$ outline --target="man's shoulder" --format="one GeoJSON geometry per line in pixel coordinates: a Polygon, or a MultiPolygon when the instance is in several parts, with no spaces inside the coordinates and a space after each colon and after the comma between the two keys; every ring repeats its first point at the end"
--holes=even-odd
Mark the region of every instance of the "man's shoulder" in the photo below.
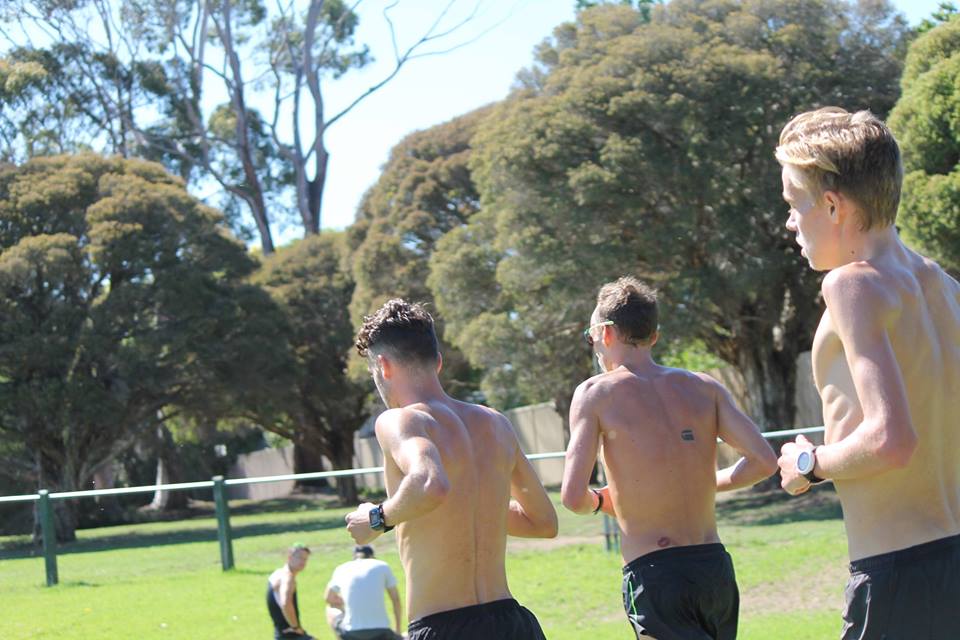
{"type": "Polygon", "coordinates": [[[705,384],[719,384],[708,374],[677,368],[662,367],[652,378],[642,378],[625,369],[620,369],[595,375],[582,382],[577,388],[577,393],[584,399],[600,399],[621,392],[634,393],[639,385],[653,384],[655,379],[672,384],[680,385],[684,384],[701,386],[705,384]]]}
{"type": "Polygon", "coordinates": [[[510,423],[508,418],[500,411],[484,405],[455,400],[452,409],[464,423],[473,425],[480,424],[485,424],[496,427],[506,428],[510,428],[510,423]]]}
{"type": "Polygon", "coordinates": [[[417,403],[403,407],[387,409],[378,416],[375,423],[375,429],[379,434],[385,430],[400,430],[413,426],[426,426],[437,423],[431,412],[430,407],[422,403],[417,403]]]}
{"type": "Polygon", "coordinates": [[[832,270],[824,277],[821,288],[826,306],[834,314],[865,314],[877,319],[898,307],[902,286],[902,278],[889,269],[883,269],[864,261],[848,263],[832,270]]]}

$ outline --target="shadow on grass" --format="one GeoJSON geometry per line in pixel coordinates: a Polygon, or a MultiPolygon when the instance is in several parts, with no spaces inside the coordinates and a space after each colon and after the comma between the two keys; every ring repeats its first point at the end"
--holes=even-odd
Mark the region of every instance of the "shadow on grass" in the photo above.
{"type": "MultiPolygon", "coordinates": [[[[108,535],[58,545],[57,554],[64,555],[122,549],[130,549],[202,542],[217,542],[216,524],[212,522],[210,528],[198,529],[188,529],[150,533],[127,533],[114,536],[108,535]]],[[[231,527],[233,539],[288,533],[306,532],[339,528],[344,526],[343,517],[338,515],[330,515],[302,521],[237,525],[231,527]]],[[[42,556],[42,551],[38,548],[28,544],[0,550],[0,560],[31,558],[42,556]]]]}
{"type": "Polygon", "coordinates": [[[773,525],[800,522],[842,519],[842,509],[833,486],[827,483],[816,487],[799,497],[793,497],[778,489],[766,491],[745,491],[734,494],[728,498],[718,502],[717,509],[718,519],[722,524],[745,525],[773,525]]]}

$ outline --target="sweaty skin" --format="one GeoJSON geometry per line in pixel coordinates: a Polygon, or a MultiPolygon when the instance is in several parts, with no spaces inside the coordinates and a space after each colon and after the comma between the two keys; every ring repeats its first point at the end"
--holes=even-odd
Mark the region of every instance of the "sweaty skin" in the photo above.
{"type": "Polygon", "coordinates": [[[856,560],[960,533],[960,285],[937,266],[896,241],[884,252],[868,261],[851,263],[831,271],[822,286],[827,307],[816,334],[812,354],[815,382],[823,402],[826,444],[843,443],[866,445],[867,456],[873,442],[882,460],[883,440],[893,421],[914,431],[917,445],[905,466],[901,459],[888,468],[860,474],[843,450],[818,449],[817,474],[833,478],[842,503],[851,560],[856,560]]]}
{"type": "Polygon", "coordinates": [[[410,621],[435,613],[512,597],[508,587],[505,569],[506,536],[553,537],[556,533],[556,513],[532,467],[521,450],[512,427],[505,417],[493,410],[443,397],[384,412],[377,421],[376,434],[385,454],[386,487],[390,499],[383,504],[387,525],[397,524],[397,537],[401,561],[405,569],[410,621]],[[428,486],[431,475],[445,487],[442,498],[427,509],[416,506],[422,502],[403,484],[428,486]]]}
{"type": "Polygon", "coordinates": [[[661,548],[719,542],[715,516],[715,492],[746,486],[772,474],[776,467],[773,452],[749,419],[737,409],[727,391],[708,375],[660,366],[650,362],[646,366],[630,368],[623,366],[585,381],[575,392],[571,410],[571,443],[568,448],[563,490],[564,504],[576,512],[589,512],[593,506],[584,506],[577,496],[586,495],[585,487],[599,448],[609,483],[604,493],[604,511],[616,517],[622,532],[621,551],[625,562],[661,548]],[[717,436],[746,456],[733,467],[716,471],[717,436]]]}

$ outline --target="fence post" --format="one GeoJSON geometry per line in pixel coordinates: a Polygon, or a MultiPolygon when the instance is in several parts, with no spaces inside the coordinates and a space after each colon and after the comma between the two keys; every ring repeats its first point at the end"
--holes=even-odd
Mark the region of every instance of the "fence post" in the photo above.
{"type": "Polygon", "coordinates": [[[46,580],[47,586],[53,586],[58,584],[58,575],[56,553],[57,544],[53,510],[48,490],[39,490],[38,510],[41,528],[43,553],[45,562],[46,580]]]}
{"type": "Polygon", "coordinates": [[[214,476],[213,481],[213,489],[218,527],[218,537],[222,567],[224,571],[234,568],[234,564],[232,544],[232,537],[229,518],[229,508],[223,476],[214,476]]]}

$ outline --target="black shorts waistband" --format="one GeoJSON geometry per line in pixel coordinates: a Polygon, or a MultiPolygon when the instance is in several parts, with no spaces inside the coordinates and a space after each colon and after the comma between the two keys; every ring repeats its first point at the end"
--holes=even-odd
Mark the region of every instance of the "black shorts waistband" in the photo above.
{"type": "Polygon", "coordinates": [[[694,559],[727,553],[722,543],[708,543],[704,544],[679,546],[656,550],[643,555],[627,563],[623,568],[623,574],[635,570],[640,566],[654,562],[660,562],[672,560],[694,559]]]}
{"type": "Polygon", "coordinates": [[[850,574],[862,573],[914,562],[931,553],[941,552],[956,548],[960,549],[960,534],[924,543],[903,549],[864,558],[850,562],[850,574]]]}
{"type": "Polygon", "coordinates": [[[513,597],[489,602],[443,611],[419,618],[409,623],[408,630],[412,630],[421,627],[430,627],[442,625],[448,622],[474,616],[507,612],[519,609],[519,604],[513,597]]]}

